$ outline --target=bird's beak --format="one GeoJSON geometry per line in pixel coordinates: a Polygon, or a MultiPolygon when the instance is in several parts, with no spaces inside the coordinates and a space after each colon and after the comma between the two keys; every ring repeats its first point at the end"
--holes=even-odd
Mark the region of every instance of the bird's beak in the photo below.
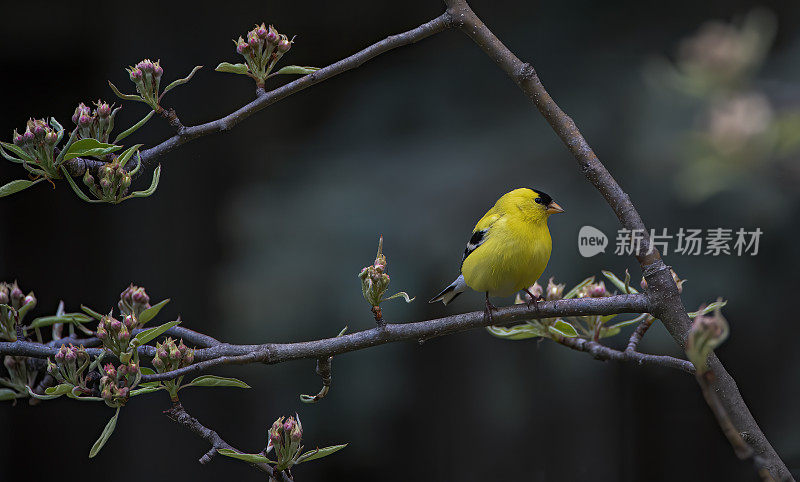
{"type": "Polygon", "coordinates": [[[563,213],[565,211],[564,210],[559,204],[554,201],[553,201],[548,204],[546,212],[549,214],[563,213]]]}

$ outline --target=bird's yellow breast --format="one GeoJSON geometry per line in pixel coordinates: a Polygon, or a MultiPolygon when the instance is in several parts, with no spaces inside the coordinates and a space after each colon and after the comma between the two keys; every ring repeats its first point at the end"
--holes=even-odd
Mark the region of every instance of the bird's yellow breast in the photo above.
{"type": "Polygon", "coordinates": [[[532,285],[542,274],[548,262],[551,253],[552,243],[546,219],[533,220],[518,216],[501,216],[488,228],[485,241],[464,260],[462,270],[465,282],[471,288],[480,292],[488,292],[493,296],[508,296],[532,285]]]}

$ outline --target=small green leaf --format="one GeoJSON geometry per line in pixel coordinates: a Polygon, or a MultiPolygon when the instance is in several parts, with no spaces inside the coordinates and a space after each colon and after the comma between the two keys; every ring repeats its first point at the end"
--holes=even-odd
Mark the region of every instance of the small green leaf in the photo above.
{"type": "Polygon", "coordinates": [[[277,463],[262,455],[258,454],[252,454],[240,453],[235,451],[231,449],[218,449],[217,452],[222,455],[234,458],[255,464],[266,463],[277,463]]]}
{"type": "Polygon", "coordinates": [[[0,187],[0,197],[4,197],[18,192],[23,190],[39,182],[45,178],[41,178],[34,181],[26,180],[22,179],[12,181],[0,187]]]}
{"type": "Polygon", "coordinates": [[[62,164],[61,170],[74,192],[78,195],[79,198],[87,202],[92,203],[98,203],[104,201],[89,198],[77,185],[74,181],[69,173],[66,168],[62,164]]]}
{"type": "Polygon", "coordinates": [[[607,327],[609,329],[620,328],[631,325],[636,324],[642,321],[650,315],[646,313],[643,313],[636,317],[629,320],[626,320],[607,327]]]}
{"type": "Polygon", "coordinates": [[[554,324],[549,326],[549,331],[568,337],[577,337],[578,333],[572,325],[558,318],[554,324]]]}
{"type": "Polygon", "coordinates": [[[159,98],[159,101],[163,96],[165,94],[172,89],[189,81],[193,76],[202,66],[195,66],[187,77],[180,79],[174,81],[167,86],[159,98]]]}
{"type": "Polygon", "coordinates": [[[136,335],[134,339],[138,343],[138,347],[144,345],[156,338],[165,332],[169,329],[179,324],[181,320],[175,320],[153,328],[143,331],[136,335]]]}
{"type": "Polygon", "coordinates": [[[81,305],[81,309],[88,314],[94,318],[99,321],[101,320],[103,315],[99,313],[84,305],[81,305]]]}
{"type": "Polygon", "coordinates": [[[22,159],[10,155],[10,154],[6,153],[6,150],[1,147],[0,148],[0,155],[1,155],[6,159],[12,162],[17,163],[25,163],[26,161],[22,159]]]}
{"type": "Polygon", "coordinates": [[[302,66],[290,65],[292,66],[286,66],[273,73],[273,75],[290,74],[295,74],[304,75],[312,73],[320,69],[316,67],[302,66]]]}
{"type": "Polygon", "coordinates": [[[143,326],[154,318],[160,311],[171,299],[165,299],[160,302],[141,312],[138,319],[139,323],[143,326]]]}
{"type": "Polygon", "coordinates": [[[113,142],[115,144],[133,133],[140,128],[150,120],[155,113],[152,109],[147,115],[131,127],[121,133],[115,138],[113,142]]]}
{"type": "Polygon", "coordinates": [[[120,165],[124,167],[132,156],[143,144],[137,144],[130,147],[123,152],[119,157],[117,161],[120,165]]]}
{"type": "Polygon", "coordinates": [[[92,317],[90,317],[81,313],[71,313],[58,316],[50,316],[35,318],[28,327],[30,329],[40,328],[52,325],[56,323],[84,323],[92,320],[92,317]]]}
{"type": "Polygon", "coordinates": [[[699,311],[687,313],[690,318],[694,318],[700,315],[704,315],[713,311],[719,308],[720,309],[727,305],[727,300],[721,301],[714,302],[710,304],[703,309],[699,311]]]}
{"type": "Polygon", "coordinates": [[[229,378],[210,375],[202,376],[196,378],[180,388],[184,388],[192,386],[199,387],[233,387],[247,389],[251,388],[248,384],[240,380],[233,378],[229,378]]]}
{"type": "Polygon", "coordinates": [[[410,298],[408,294],[405,292],[399,292],[387,298],[385,298],[381,301],[386,301],[394,299],[399,297],[403,297],[406,303],[408,303],[412,302],[415,298],[410,298]]]}
{"type": "Polygon", "coordinates": [[[103,431],[98,439],[94,444],[91,449],[89,454],[89,458],[93,458],[100,451],[107,441],[113,432],[116,426],[117,420],[119,413],[119,406],[113,416],[106,425],[103,431]]]}
{"type": "Polygon", "coordinates": [[[140,372],[141,370],[142,375],[151,375],[155,374],[155,371],[152,369],[148,367],[140,367],[140,372]]]}
{"type": "Polygon", "coordinates": [[[63,161],[64,156],[67,151],[75,141],[78,134],[78,130],[77,127],[71,132],[70,136],[65,144],[61,149],[55,160],[55,165],[60,165],[63,161]]]}
{"type": "Polygon", "coordinates": [[[296,463],[297,464],[321,458],[332,454],[346,447],[348,444],[343,444],[312,450],[300,455],[296,463]]]}
{"type": "Polygon", "coordinates": [[[231,73],[238,74],[248,74],[248,69],[246,65],[240,63],[236,64],[232,64],[227,62],[221,62],[215,69],[215,71],[231,73]]]}
{"type": "Polygon", "coordinates": [[[526,324],[522,324],[509,327],[493,326],[486,327],[487,331],[494,336],[500,338],[511,340],[519,340],[545,336],[547,333],[545,327],[538,323],[530,323],[526,324]]]}
{"type": "MultiPolygon", "coordinates": [[[[602,273],[606,278],[610,280],[613,285],[623,293],[635,294],[639,292],[636,289],[630,286],[628,281],[627,288],[630,291],[626,291],[626,283],[621,280],[613,273],[609,271],[603,270],[602,273]]],[[[626,277],[629,281],[629,274],[626,270],[627,277],[626,277]]]]}
{"type": "Polygon", "coordinates": [[[62,395],[67,393],[71,391],[74,385],[64,383],[66,384],[62,384],[52,387],[48,387],[45,391],[45,395],[62,395]]]}
{"type": "Polygon", "coordinates": [[[17,393],[13,390],[5,388],[0,388],[0,401],[5,401],[12,400],[17,398],[17,393]]]}
{"type": "Polygon", "coordinates": [[[156,191],[160,179],[161,167],[160,163],[153,172],[153,176],[150,187],[144,191],[136,191],[132,193],[129,197],[133,197],[137,198],[142,197],[148,197],[156,191]]]}
{"type": "Polygon", "coordinates": [[[594,282],[594,275],[582,281],[572,289],[565,295],[564,295],[563,299],[568,299],[575,298],[580,290],[584,287],[594,282]]]}
{"type": "Polygon", "coordinates": [[[73,385],[69,384],[63,384],[53,387],[49,387],[46,391],[44,395],[37,394],[32,390],[30,386],[26,386],[29,395],[37,399],[44,400],[49,400],[57,398],[64,395],[68,393],[73,389],[73,385]]]}
{"type": "Polygon", "coordinates": [[[108,83],[113,92],[120,98],[124,100],[134,101],[145,102],[140,95],[136,95],[124,94],[120,92],[114,84],[110,80],[108,83]]]}
{"type": "MultiPolygon", "coordinates": [[[[161,386],[157,386],[149,385],[131,391],[129,395],[132,397],[134,396],[146,394],[155,392],[165,388],[165,387],[161,386]]],[[[155,381],[150,383],[156,383],[155,381]]]]}
{"type": "Polygon", "coordinates": [[[13,144],[0,141],[0,146],[10,151],[18,156],[22,160],[29,163],[35,163],[35,159],[31,157],[21,148],[13,144]]]}
{"type": "Polygon", "coordinates": [[[100,157],[118,150],[122,148],[121,146],[99,142],[98,140],[91,138],[87,138],[73,142],[64,155],[63,160],[67,161],[74,158],[91,156],[92,157],[100,157]]]}

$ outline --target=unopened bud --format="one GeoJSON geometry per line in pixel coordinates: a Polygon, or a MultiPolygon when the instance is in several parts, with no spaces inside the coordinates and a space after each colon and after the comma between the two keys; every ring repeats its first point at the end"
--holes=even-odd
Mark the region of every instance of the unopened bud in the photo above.
{"type": "Polygon", "coordinates": [[[23,293],[21,289],[15,283],[11,291],[11,300],[14,302],[18,302],[22,299],[23,295],[23,293]]]}
{"type": "Polygon", "coordinates": [[[289,51],[291,47],[291,42],[285,35],[281,35],[281,37],[277,45],[277,50],[282,53],[285,53],[289,51]]]}
{"type": "Polygon", "coordinates": [[[163,69],[159,64],[157,61],[154,65],[153,72],[154,77],[157,79],[161,78],[163,74],[163,69]]]}
{"type": "Polygon", "coordinates": [[[98,101],[96,112],[99,117],[104,119],[111,115],[112,109],[110,105],[104,102],[98,101]]]}
{"type": "MultiPolygon", "coordinates": [[[[727,321],[722,315],[718,306],[711,315],[698,315],[694,320],[687,337],[686,350],[689,360],[694,364],[698,374],[701,374],[707,370],[707,359],[710,353],[726,339],[729,333],[729,329],[727,321]]],[[[701,311],[705,307],[701,307],[701,311]]]]}
{"type": "Polygon", "coordinates": [[[118,333],[122,327],[123,326],[121,322],[115,319],[112,320],[110,324],[110,328],[113,333],[118,333]]]}

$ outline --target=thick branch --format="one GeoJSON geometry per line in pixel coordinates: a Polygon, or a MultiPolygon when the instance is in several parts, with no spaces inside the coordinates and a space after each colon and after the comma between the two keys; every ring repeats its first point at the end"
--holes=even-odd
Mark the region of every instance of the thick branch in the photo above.
{"type": "Polygon", "coordinates": [[[142,382],[166,380],[203,371],[216,366],[232,364],[236,365],[260,362],[271,364],[300,359],[319,359],[383,344],[407,340],[429,340],[433,338],[487,326],[491,324],[500,325],[531,319],[618,313],[640,313],[648,311],[649,304],[646,296],[637,294],[598,298],[587,298],[539,302],[536,306],[518,305],[500,308],[494,313],[491,322],[485,318],[483,311],[461,314],[433,320],[400,324],[389,323],[370,329],[342,336],[313,341],[283,344],[243,345],[222,344],[195,352],[195,359],[200,362],[171,372],[143,376],[142,382]]]}
{"type": "MultiPolygon", "coordinates": [[[[474,13],[465,0],[445,0],[454,25],[473,40],[498,66],[510,76],[523,92],[534,104],[576,159],[581,170],[587,178],[604,197],[618,218],[623,227],[632,230],[641,230],[644,239],[637,257],[647,281],[649,294],[654,304],[654,315],[661,320],[676,342],[683,348],[691,324],[669,269],[663,262],[657,249],[649,250],[650,243],[644,223],[627,195],[597,157],[570,117],[562,111],[545,89],[533,67],[517,58],[486,26],[474,13]]],[[[713,353],[708,362],[715,375],[712,388],[720,395],[720,401],[738,432],[747,432],[750,436],[748,440],[758,454],[768,460],[768,470],[782,479],[792,479],[790,473],[763,433],[743,400],[734,380],[727,372],[713,353]]]]}

